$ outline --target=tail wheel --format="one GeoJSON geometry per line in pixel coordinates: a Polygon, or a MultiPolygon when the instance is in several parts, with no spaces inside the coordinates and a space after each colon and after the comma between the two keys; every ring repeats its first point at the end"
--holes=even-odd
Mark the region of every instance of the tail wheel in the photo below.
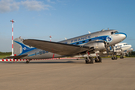
{"type": "Polygon", "coordinates": [[[26,61],[26,63],[29,63],[29,61],[26,61]]]}
{"type": "Polygon", "coordinates": [[[33,59],[30,59],[25,62],[28,63],[33,59]]]}

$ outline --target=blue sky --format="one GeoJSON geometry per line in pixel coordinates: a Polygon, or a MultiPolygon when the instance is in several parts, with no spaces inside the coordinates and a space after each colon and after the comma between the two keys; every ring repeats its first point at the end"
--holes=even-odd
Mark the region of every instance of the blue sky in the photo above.
{"type": "Polygon", "coordinates": [[[0,0],[0,20],[1,18],[0,27],[0,51],[6,52],[11,51],[11,49],[12,23],[9,21],[13,19],[15,21],[14,26],[14,38],[16,38],[20,36],[23,38],[27,39],[32,38],[36,39],[49,40],[49,36],[51,35],[52,37],[52,41],[58,41],[62,40],[66,38],[70,38],[88,33],[88,31],[93,32],[99,31],[100,30],[109,28],[118,30],[119,32],[123,32],[127,34],[129,36],[122,42],[125,42],[132,45],[132,46],[135,50],[135,0],[0,0]]]}

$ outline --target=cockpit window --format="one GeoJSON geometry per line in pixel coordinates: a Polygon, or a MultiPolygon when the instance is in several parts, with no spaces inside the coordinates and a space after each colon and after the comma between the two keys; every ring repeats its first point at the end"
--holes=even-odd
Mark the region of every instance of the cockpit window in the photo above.
{"type": "Polygon", "coordinates": [[[115,32],[111,32],[111,34],[115,34],[119,32],[117,31],[113,31],[115,32]]]}

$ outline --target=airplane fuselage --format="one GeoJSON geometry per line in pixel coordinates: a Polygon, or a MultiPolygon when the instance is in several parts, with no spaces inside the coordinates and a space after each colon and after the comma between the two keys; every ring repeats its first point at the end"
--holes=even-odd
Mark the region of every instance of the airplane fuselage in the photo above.
{"type": "MultiPolygon", "coordinates": [[[[92,44],[93,46],[96,51],[99,51],[105,49],[105,46],[103,42],[102,41],[105,41],[106,42],[108,46],[115,45],[115,44],[120,42],[124,40],[127,36],[125,33],[120,33],[116,30],[106,30],[104,31],[100,31],[84,35],[80,36],[65,40],[61,41],[60,42],[60,43],[69,44],[83,46],[90,46],[91,48],[92,44]],[[98,43],[98,44],[93,41],[101,41],[101,42],[98,43]],[[94,43],[95,44],[91,43],[93,44],[90,43],[88,42],[91,42],[92,40],[94,43]]],[[[23,53],[23,52],[19,54],[16,55],[19,55],[28,54],[28,56],[22,58],[32,59],[47,58],[52,58],[65,57],[62,55],[60,55],[53,53],[43,50],[32,47],[32,48],[27,51],[23,53]]],[[[28,48],[22,47],[22,52],[25,48],[26,49],[28,48]]],[[[14,42],[15,42],[19,44],[20,43],[14,40],[14,42]]],[[[15,52],[14,54],[16,54],[15,52]]]]}

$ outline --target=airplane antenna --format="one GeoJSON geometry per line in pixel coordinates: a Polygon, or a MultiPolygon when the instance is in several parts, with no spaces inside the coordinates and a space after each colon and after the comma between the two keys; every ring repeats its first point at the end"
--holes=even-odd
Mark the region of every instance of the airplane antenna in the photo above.
{"type": "Polygon", "coordinates": [[[88,31],[89,34],[92,34],[90,33],[92,32],[88,31]]]}
{"type": "Polygon", "coordinates": [[[14,56],[13,51],[13,26],[14,20],[13,19],[9,21],[12,22],[12,56],[14,56]]]}
{"type": "Polygon", "coordinates": [[[52,37],[50,36],[49,36],[50,38],[50,42],[52,37]]]}

